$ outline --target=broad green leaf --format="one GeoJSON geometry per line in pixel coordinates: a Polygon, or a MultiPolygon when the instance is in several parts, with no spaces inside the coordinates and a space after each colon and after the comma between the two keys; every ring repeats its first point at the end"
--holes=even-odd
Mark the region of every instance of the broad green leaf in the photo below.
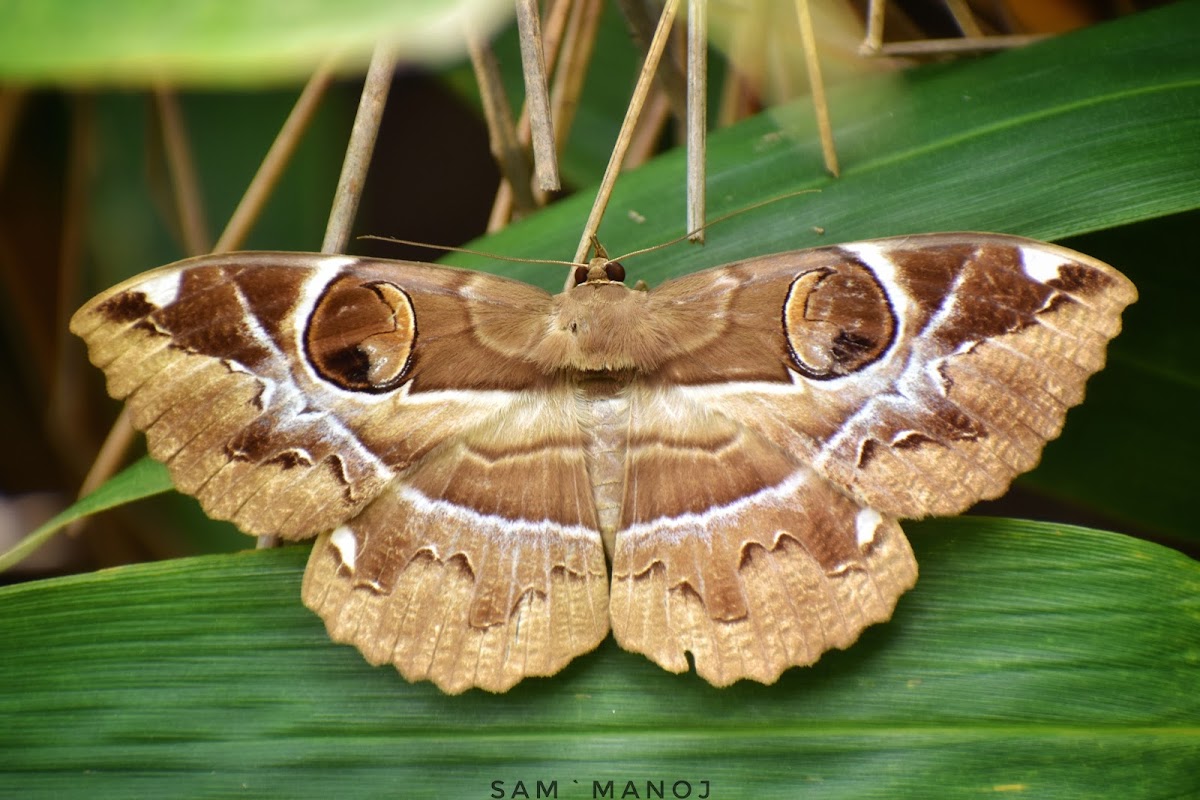
{"type": "Polygon", "coordinates": [[[86,791],[91,798],[176,795],[486,797],[497,779],[511,796],[519,779],[534,797],[536,780],[557,781],[559,798],[593,798],[592,781],[614,782],[617,798],[629,780],[647,797],[646,782],[710,781],[712,797],[956,798],[1010,792],[1023,797],[1183,797],[1194,791],[1200,750],[1200,565],[1171,550],[1122,536],[1064,526],[961,518],[908,526],[923,574],[890,623],[869,629],[851,650],[826,654],[814,668],[790,670],[774,687],[746,684],[715,690],[690,673],[676,677],[608,643],[553,678],[527,680],[505,695],[444,696],[428,684],[408,685],[389,668],[372,668],[351,648],[332,644],[297,596],[307,547],[172,561],[0,589],[3,691],[0,695],[0,786],[23,799],[86,791]]]}
{"type": "Polygon", "coordinates": [[[247,3],[228,0],[175,0],[166,4],[135,0],[0,0],[0,79],[6,82],[105,85],[213,84],[254,85],[302,80],[318,65],[336,53],[342,66],[364,66],[377,40],[388,39],[403,59],[441,61],[463,54],[463,22],[470,19],[483,36],[511,15],[509,4],[495,0],[344,0],[334,3],[311,0],[256,0],[247,3]]]}

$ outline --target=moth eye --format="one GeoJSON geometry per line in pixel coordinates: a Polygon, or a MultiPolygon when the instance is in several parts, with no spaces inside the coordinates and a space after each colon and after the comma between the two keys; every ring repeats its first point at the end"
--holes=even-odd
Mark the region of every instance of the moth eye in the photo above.
{"type": "Polygon", "coordinates": [[[411,299],[399,286],[383,281],[364,283],[351,276],[344,276],[331,282],[319,298],[307,323],[304,338],[306,355],[314,370],[325,380],[347,391],[376,393],[394,390],[402,383],[411,363],[416,337],[416,321],[411,299]]]}
{"type": "Polygon", "coordinates": [[[575,285],[581,285],[587,282],[588,274],[588,267],[580,266],[575,269],[574,278],[575,285]]]}
{"type": "Polygon", "coordinates": [[[609,262],[605,267],[605,272],[609,280],[619,282],[624,282],[626,275],[625,267],[617,262],[609,262]]]}

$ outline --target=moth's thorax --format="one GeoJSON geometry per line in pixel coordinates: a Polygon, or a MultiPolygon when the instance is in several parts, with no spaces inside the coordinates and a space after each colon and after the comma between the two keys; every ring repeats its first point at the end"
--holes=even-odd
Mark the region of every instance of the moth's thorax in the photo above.
{"type": "Polygon", "coordinates": [[[589,281],[555,296],[547,322],[546,335],[535,347],[530,357],[545,371],[618,372],[624,370],[646,371],[657,367],[663,360],[664,342],[647,309],[647,292],[630,288],[618,281],[589,281]]]}

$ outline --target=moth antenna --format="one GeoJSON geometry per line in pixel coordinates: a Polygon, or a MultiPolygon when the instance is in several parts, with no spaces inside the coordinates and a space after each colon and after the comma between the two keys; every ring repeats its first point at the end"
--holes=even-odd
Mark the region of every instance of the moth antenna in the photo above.
{"type": "Polygon", "coordinates": [[[419,247],[448,252],[454,252],[517,263],[547,264],[574,267],[587,265],[569,261],[520,257],[499,254],[467,248],[429,243],[392,237],[367,234],[357,238],[419,247]]]}
{"type": "MultiPolygon", "coordinates": [[[[764,206],[804,194],[819,192],[819,189],[805,189],[773,197],[733,211],[718,217],[697,228],[669,241],[630,252],[611,259],[595,233],[590,236],[593,249],[598,257],[615,262],[675,245],[712,226],[736,216],[752,211],[764,206]]],[[[586,263],[561,260],[519,257],[499,254],[467,248],[430,243],[393,237],[367,234],[357,238],[419,247],[447,252],[454,252],[516,263],[546,264],[572,267],[587,266],[586,263]]],[[[568,287],[573,284],[568,279],[568,287]]]]}
{"type": "Polygon", "coordinates": [[[619,261],[672,246],[690,238],[696,234],[729,219],[773,203],[805,194],[821,192],[821,189],[804,189],[766,199],[742,208],[737,209],[711,220],[703,225],[676,238],[668,241],[630,252],[610,260],[619,261]]]}

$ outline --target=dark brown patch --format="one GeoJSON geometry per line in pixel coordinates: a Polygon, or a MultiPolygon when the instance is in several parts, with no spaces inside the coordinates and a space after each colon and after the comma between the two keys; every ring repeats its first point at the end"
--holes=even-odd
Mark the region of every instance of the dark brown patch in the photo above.
{"type": "Polygon", "coordinates": [[[265,463],[281,467],[285,471],[295,468],[299,466],[308,467],[312,466],[312,461],[310,456],[306,453],[296,448],[286,450],[282,451],[276,455],[268,459],[265,463]]]}
{"type": "MultiPolygon", "coordinates": [[[[328,466],[335,479],[349,489],[353,486],[344,462],[341,456],[337,454],[331,454],[324,459],[324,463],[328,466]]],[[[352,500],[355,498],[347,498],[352,500]]]]}
{"type": "Polygon", "coordinates": [[[100,305],[97,310],[110,320],[120,323],[131,323],[148,316],[157,310],[157,306],[151,304],[143,293],[130,291],[122,293],[111,298],[100,305]]]}
{"type": "Polygon", "coordinates": [[[955,406],[948,405],[938,409],[934,419],[943,424],[948,438],[958,441],[976,441],[987,437],[987,429],[980,423],[963,413],[955,406]]]}
{"type": "Polygon", "coordinates": [[[932,332],[946,350],[952,351],[965,342],[982,340],[1014,332],[1034,323],[1035,314],[1044,307],[1054,289],[1029,278],[1021,268],[1020,251],[1017,247],[986,246],[977,249],[973,257],[964,264],[962,276],[954,296],[954,313],[932,332]]]}
{"type": "Polygon", "coordinates": [[[257,380],[258,388],[250,402],[257,410],[261,412],[266,410],[266,403],[264,399],[266,395],[268,384],[262,380],[257,380]]]}
{"type": "Polygon", "coordinates": [[[1047,282],[1047,285],[1065,292],[1085,294],[1098,294],[1113,284],[1113,280],[1107,275],[1100,271],[1082,264],[1074,263],[1064,263],[1059,268],[1057,278],[1047,282]]]}
{"type": "MultiPolygon", "coordinates": [[[[947,372],[949,365],[947,361],[943,360],[938,364],[936,370],[937,374],[941,382],[941,386],[944,394],[948,396],[955,385],[955,381],[947,372]]],[[[968,354],[974,350],[975,344],[972,347],[965,351],[964,355],[968,354]]]]}
{"type": "Polygon", "coordinates": [[[356,507],[363,498],[355,491],[356,485],[351,479],[348,473],[345,462],[339,454],[331,454],[322,459],[322,464],[328,467],[332,475],[342,486],[342,496],[344,503],[347,507],[356,507]]]}
{"type": "Polygon", "coordinates": [[[232,460],[248,462],[258,462],[263,460],[266,454],[272,447],[272,438],[270,429],[263,425],[250,425],[239,431],[237,435],[228,442],[225,447],[226,455],[232,460]]]}
{"type": "Polygon", "coordinates": [[[152,319],[142,319],[133,324],[132,329],[145,332],[153,336],[170,336],[170,334],[162,329],[154,323],[152,319]]]}
{"type": "Polygon", "coordinates": [[[1061,293],[1054,293],[1048,300],[1047,304],[1037,313],[1044,314],[1053,313],[1064,307],[1078,305],[1078,302],[1071,296],[1061,293]]]}
{"type": "Polygon", "coordinates": [[[860,469],[865,469],[870,462],[876,457],[879,444],[876,440],[870,438],[863,440],[860,447],[856,466],[860,469]]]}
{"type": "Polygon", "coordinates": [[[878,343],[870,337],[843,330],[838,332],[834,339],[832,349],[835,362],[842,364],[858,363],[869,357],[878,347],[878,343]]]}
{"type": "Polygon", "coordinates": [[[253,371],[272,357],[272,352],[261,343],[246,320],[246,311],[228,274],[221,267],[194,267],[181,273],[178,300],[170,305],[154,312],[152,319],[160,328],[172,336],[174,346],[187,351],[237,362],[253,371]]]}
{"type": "Polygon", "coordinates": [[[230,270],[232,278],[237,284],[250,312],[254,314],[263,328],[278,341],[287,316],[292,312],[302,293],[304,284],[313,274],[310,270],[282,267],[253,265],[230,270]]]}
{"type": "Polygon", "coordinates": [[[965,265],[975,253],[976,247],[969,245],[945,245],[911,250],[899,249],[886,251],[886,255],[897,267],[897,279],[918,306],[919,316],[912,326],[913,330],[922,331],[945,303],[965,265]]]}
{"type": "Polygon", "coordinates": [[[892,441],[892,446],[898,449],[912,449],[924,444],[936,444],[935,440],[923,434],[913,431],[911,431],[892,441]]]}
{"type": "Polygon", "coordinates": [[[343,559],[340,550],[331,544],[323,550],[323,556],[327,561],[331,560],[333,564],[333,568],[335,573],[340,576],[349,577],[353,576],[354,571],[350,569],[343,559]]]}

